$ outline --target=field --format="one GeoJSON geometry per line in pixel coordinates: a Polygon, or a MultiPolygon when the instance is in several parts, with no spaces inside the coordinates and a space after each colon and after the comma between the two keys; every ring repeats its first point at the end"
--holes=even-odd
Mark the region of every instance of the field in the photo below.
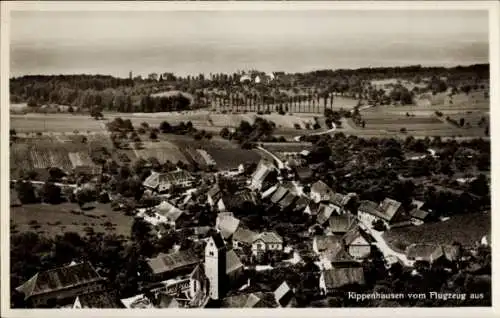
{"type": "Polygon", "coordinates": [[[476,242],[481,240],[483,236],[491,232],[491,214],[478,212],[472,214],[453,216],[448,221],[424,224],[420,226],[399,228],[386,231],[383,236],[387,243],[396,250],[402,251],[407,246],[414,243],[427,243],[450,244],[456,241],[465,246],[471,246],[476,242]]]}
{"type": "Polygon", "coordinates": [[[148,159],[150,157],[154,157],[158,159],[161,164],[162,164],[168,161],[174,163],[181,161],[189,164],[189,161],[175,144],[165,140],[163,140],[158,142],[144,141],[143,144],[144,149],[134,150],[136,156],[144,159],[148,159]]]}
{"type": "Polygon", "coordinates": [[[11,234],[22,232],[32,231],[49,236],[53,236],[67,232],[76,232],[80,234],[85,234],[85,228],[90,227],[96,232],[111,233],[120,235],[129,236],[131,227],[133,220],[133,216],[126,216],[123,212],[117,211],[112,211],[109,204],[95,204],[93,209],[81,212],[77,204],[67,203],[57,205],[39,204],[25,205],[18,207],[11,207],[10,211],[11,227],[11,234]]]}

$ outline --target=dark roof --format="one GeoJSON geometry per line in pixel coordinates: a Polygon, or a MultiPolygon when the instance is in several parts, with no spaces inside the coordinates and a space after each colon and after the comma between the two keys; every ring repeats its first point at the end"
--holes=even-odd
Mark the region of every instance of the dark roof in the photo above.
{"type": "Polygon", "coordinates": [[[356,226],[352,228],[344,235],[343,240],[346,245],[349,245],[353,243],[358,237],[362,237],[364,239],[370,244],[375,242],[375,239],[368,233],[362,229],[358,226],[356,226]]]}
{"type": "Polygon", "coordinates": [[[102,309],[109,308],[125,308],[125,307],[119,298],[117,292],[113,291],[97,291],[99,292],[94,292],[81,295],[80,294],[77,298],[82,308],[98,308],[102,309]]]}
{"type": "Polygon", "coordinates": [[[250,191],[246,191],[245,190],[232,194],[224,194],[221,199],[226,209],[229,211],[242,208],[244,203],[248,202],[249,203],[255,204],[256,202],[254,194],[250,191]]]}
{"type": "Polygon", "coordinates": [[[271,198],[271,200],[273,203],[277,203],[283,199],[287,194],[289,191],[288,189],[282,186],[280,186],[274,193],[271,198]]]}
{"type": "Polygon", "coordinates": [[[335,251],[339,250],[343,248],[342,241],[341,237],[334,235],[325,236],[327,235],[322,235],[320,236],[315,236],[313,240],[317,243],[316,244],[317,248],[320,253],[327,250],[335,251]]]}
{"type": "Polygon", "coordinates": [[[222,307],[231,308],[274,308],[278,306],[274,298],[274,293],[254,292],[256,293],[243,294],[227,297],[222,300],[222,307]]]}
{"type": "Polygon", "coordinates": [[[153,274],[160,274],[172,271],[189,266],[194,266],[201,261],[192,251],[188,250],[184,250],[173,253],[167,254],[160,253],[157,257],[148,259],[147,262],[153,274]]]}
{"type": "Polygon", "coordinates": [[[317,222],[318,224],[323,225],[324,223],[328,221],[328,220],[332,215],[335,210],[335,209],[332,205],[321,203],[318,209],[317,222]]]}
{"type": "Polygon", "coordinates": [[[290,192],[277,204],[283,209],[285,209],[289,207],[293,204],[297,197],[296,195],[291,192],[290,192]]]}
{"type": "Polygon", "coordinates": [[[300,196],[295,203],[294,208],[295,211],[301,211],[303,210],[309,205],[310,201],[311,200],[304,196],[300,196]]]}
{"type": "Polygon", "coordinates": [[[22,285],[16,288],[17,291],[23,293],[26,299],[32,296],[54,292],[64,289],[83,285],[98,281],[104,281],[105,279],[98,274],[89,262],[86,262],[77,264],[61,267],[42,272],[36,274],[22,285]]]}
{"type": "Polygon", "coordinates": [[[305,166],[306,167],[297,167],[295,168],[297,175],[300,179],[308,179],[312,178],[313,174],[314,174],[313,170],[309,167],[305,166]]]}
{"type": "Polygon", "coordinates": [[[345,286],[357,284],[358,285],[363,285],[365,282],[364,272],[362,267],[333,267],[332,269],[326,270],[323,272],[326,288],[337,288],[345,286]]]}
{"type": "Polygon", "coordinates": [[[237,241],[240,242],[248,244],[252,244],[254,241],[259,235],[259,234],[248,229],[242,227],[238,227],[236,231],[234,233],[232,239],[237,241]]]}
{"type": "Polygon", "coordinates": [[[328,220],[328,227],[331,232],[338,233],[347,233],[354,223],[355,225],[354,218],[349,215],[344,214],[342,215],[332,215],[328,220]]]}
{"type": "Polygon", "coordinates": [[[209,195],[214,201],[215,203],[221,197],[222,193],[222,192],[218,184],[216,184],[207,192],[207,196],[209,195]]]}
{"type": "Polygon", "coordinates": [[[401,206],[401,203],[395,200],[388,198],[387,198],[380,204],[379,211],[385,216],[384,220],[385,219],[388,221],[392,220],[396,215],[396,213],[400,210],[401,206]]]}
{"type": "Polygon", "coordinates": [[[428,217],[430,213],[427,211],[422,210],[418,209],[414,209],[409,212],[409,213],[411,217],[421,220],[425,220],[428,217]]]}

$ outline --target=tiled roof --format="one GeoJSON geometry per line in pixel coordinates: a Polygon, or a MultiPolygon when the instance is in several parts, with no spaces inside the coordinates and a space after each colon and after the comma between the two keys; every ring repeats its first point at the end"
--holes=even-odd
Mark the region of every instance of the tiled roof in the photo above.
{"type": "Polygon", "coordinates": [[[331,196],[330,197],[330,202],[336,205],[337,206],[342,207],[345,205],[346,197],[345,195],[339,193],[333,192],[331,196]]]}
{"type": "Polygon", "coordinates": [[[230,250],[226,252],[226,274],[231,274],[231,273],[240,269],[244,267],[240,259],[234,250],[230,250]]]}
{"type": "Polygon", "coordinates": [[[240,226],[237,229],[234,233],[232,239],[237,241],[240,242],[248,244],[252,244],[259,235],[259,234],[255,232],[240,226]]]}
{"type": "Polygon", "coordinates": [[[338,233],[347,233],[350,228],[355,224],[354,219],[355,218],[348,216],[350,215],[343,214],[345,215],[332,215],[328,220],[328,227],[331,232],[338,233]]]}
{"type": "Polygon", "coordinates": [[[328,204],[321,203],[318,209],[317,222],[318,224],[322,225],[326,222],[327,222],[330,217],[331,217],[335,210],[333,206],[328,204]]]}
{"type": "Polygon", "coordinates": [[[274,292],[275,298],[278,303],[280,303],[280,300],[286,296],[288,294],[293,293],[292,290],[285,280],[274,292]]]}
{"type": "Polygon", "coordinates": [[[323,273],[326,287],[332,289],[354,284],[361,285],[365,283],[364,273],[362,267],[342,267],[338,268],[334,266],[332,269],[326,270],[323,273]]]}
{"type": "Polygon", "coordinates": [[[329,200],[331,195],[334,193],[332,189],[325,183],[322,181],[318,181],[311,185],[311,192],[314,192],[319,193],[322,198],[322,200],[329,200]]]}
{"type": "Polygon", "coordinates": [[[170,220],[175,222],[184,212],[170,203],[166,201],[162,201],[159,205],[155,207],[155,211],[160,215],[164,216],[170,220]]]}
{"type": "Polygon", "coordinates": [[[293,204],[297,197],[296,195],[291,192],[290,192],[277,204],[283,209],[285,209],[289,207],[293,204]]]}
{"type": "Polygon", "coordinates": [[[81,295],[78,296],[76,301],[78,301],[82,308],[98,308],[102,309],[109,308],[124,308],[124,307],[119,298],[116,292],[108,291],[97,291],[99,292],[94,292],[81,295]]]}
{"type": "Polygon", "coordinates": [[[153,274],[159,274],[168,272],[188,266],[194,266],[200,262],[200,260],[193,252],[188,250],[184,250],[173,253],[167,254],[160,253],[157,257],[148,259],[147,262],[153,274]]]}
{"type": "Polygon", "coordinates": [[[357,238],[361,237],[369,244],[374,243],[375,239],[368,233],[360,228],[359,226],[356,226],[352,228],[344,235],[343,240],[346,245],[349,245],[353,243],[357,238]]]}
{"type": "Polygon", "coordinates": [[[310,201],[307,197],[303,196],[300,196],[295,203],[294,208],[295,211],[302,211],[309,205],[310,201]]]}
{"type": "Polygon", "coordinates": [[[422,220],[426,219],[428,217],[429,213],[428,211],[424,211],[419,209],[414,209],[409,212],[410,216],[417,219],[422,220]]]}
{"type": "Polygon", "coordinates": [[[385,216],[384,220],[385,219],[388,221],[392,220],[396,214],[396,213],[401,207],[401,203],[395,200],[388,198],[386,198],[381,204],[379,210],[385,216]]]}
{"type": "Polygon", "coordinates": [[[222,303],[222,307],[231,308],[270,308],[277,307],[274,297],[272,293],[256,292],[255,293],[243,294],[227,297],[223,299],[222,303]]]}
{"type": "Polygon", "coordinates": [[[36,295],[49,293],[64,289],[83,285],[98,281],[104,281],[105,279],[98,274],[89,262],[83,262],[85,263],[76,264],[57,268],[42,272],[36,274],[22,285],[16,288],[17,291],[23,293],[26,299],[32,296],[36,295]]]}
{"type": "Polygon", "coordinates": [[[240,220],[230,215],[221,215],[221,214],[217,216],[217,218],[218,230],[221,232],[222,236],[226,239],[232,236],[237,229],[240,223],[240,220]]]}
{"type": "Polygon", "coordinates": [[[274,244],[283,243],[283,239],[277,233],[273,232],[263,232],[259,234],[258,238],[256,238],[256,240],[259,239],[263,241],[264,243],[269,244],[274,244]]]}
{"type": "Polygon", "coordinates": [[[182,182],[194,180],[193,176],[185,170],[176,170],[170,172],[164,173],[152,172],[150,176],[145,180],[143,184],[147,187],[154,188],[158,187],[161,184],[177,184],[182,182]]]}
{"type": "Polygon", "coordinates": [[[273,203],[277,203],[283,199],[287,194],[289,191],[288,189],[282,186],[280,186],[274,193],[271,198],[271,200],[273,203]]]}
{"type": "Polygon", "coordinates": [[[212,188],[211,187],[207,193],[207,196],[210,196],[214,201],[215,202],[219,200],[222,194],[222,192],[219,186],[216,184],[212,188]]]}
{"type": "Polygon", "coordinates": [[[319,252],[322,252],[326,250],[337,250],[343,248],[342,246],[342,242],[341,237],[333,235],[325,236],[327,235],[324,235],[320,236],[315,236],[314,239],[316,243],[317,248],[319,252]]]}

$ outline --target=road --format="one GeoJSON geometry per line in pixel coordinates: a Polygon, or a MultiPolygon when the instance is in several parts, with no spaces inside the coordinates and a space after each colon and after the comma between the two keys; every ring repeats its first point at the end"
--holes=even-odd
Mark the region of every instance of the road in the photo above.
{"type": "Polygon", "coordinates": [[[396,257],[406,266],[412,267],[412,262],[407,258],[405,254],[395,251],[389,246],[387,244],[383,237],[383,232],[376,231],[372,229],[366,225],[361,223],[364,230],[365,230],[375,239],[377,248],[382,252],[385,258],[391,257],[396,257]]]}
{"type": "MultiPolygon", "coordinates": [[[[70,187],[75,188],[78,186],[75,184],[69,184],[59,183],[55,182],[54,185],[61,187],[70,187]]],[[[45,181],[28,181],[31,182],[33,184],[42,184],[42,185],[46,183],[45,181]]],[[[12,182],[23,181],[25,180],[10,180],[12,182]]]]}
{"type": "MultiPolygon", "coordinates": [[[[330,129],[325,131],[319,132],[315,132],[307,135],[310,136],[316,136],[320,135],[329,134],[335,131],[336,130],[336,126],[333,122],[332,125],[334,126],[330,129]]],[[[299,136],[294,137],[295,142],[296,141],[300,141],[300,140],[303,135],[301,135],[299,136]]]]}
{"type": "Polygon", "coordinates": [[[264,152],[270,156],[277,162],[278,166],[279,169],[281,170],[285,168],[285,166],[282,160],[280,159],[275,155],[266,149],[260,146],[257,146],[256,148],[264,152]]]}

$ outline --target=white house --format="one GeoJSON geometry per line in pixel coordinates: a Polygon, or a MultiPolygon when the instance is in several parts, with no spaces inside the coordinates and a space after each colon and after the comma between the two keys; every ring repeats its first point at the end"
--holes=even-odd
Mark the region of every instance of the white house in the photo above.
{"type": "Polygon", "coordinates": [[[277,233],[273,232],[262,232],[255,239],[252,244],[252,253],[256,254],[268,251],[282,251],[283,247],[283,239],[277,233]]]}

